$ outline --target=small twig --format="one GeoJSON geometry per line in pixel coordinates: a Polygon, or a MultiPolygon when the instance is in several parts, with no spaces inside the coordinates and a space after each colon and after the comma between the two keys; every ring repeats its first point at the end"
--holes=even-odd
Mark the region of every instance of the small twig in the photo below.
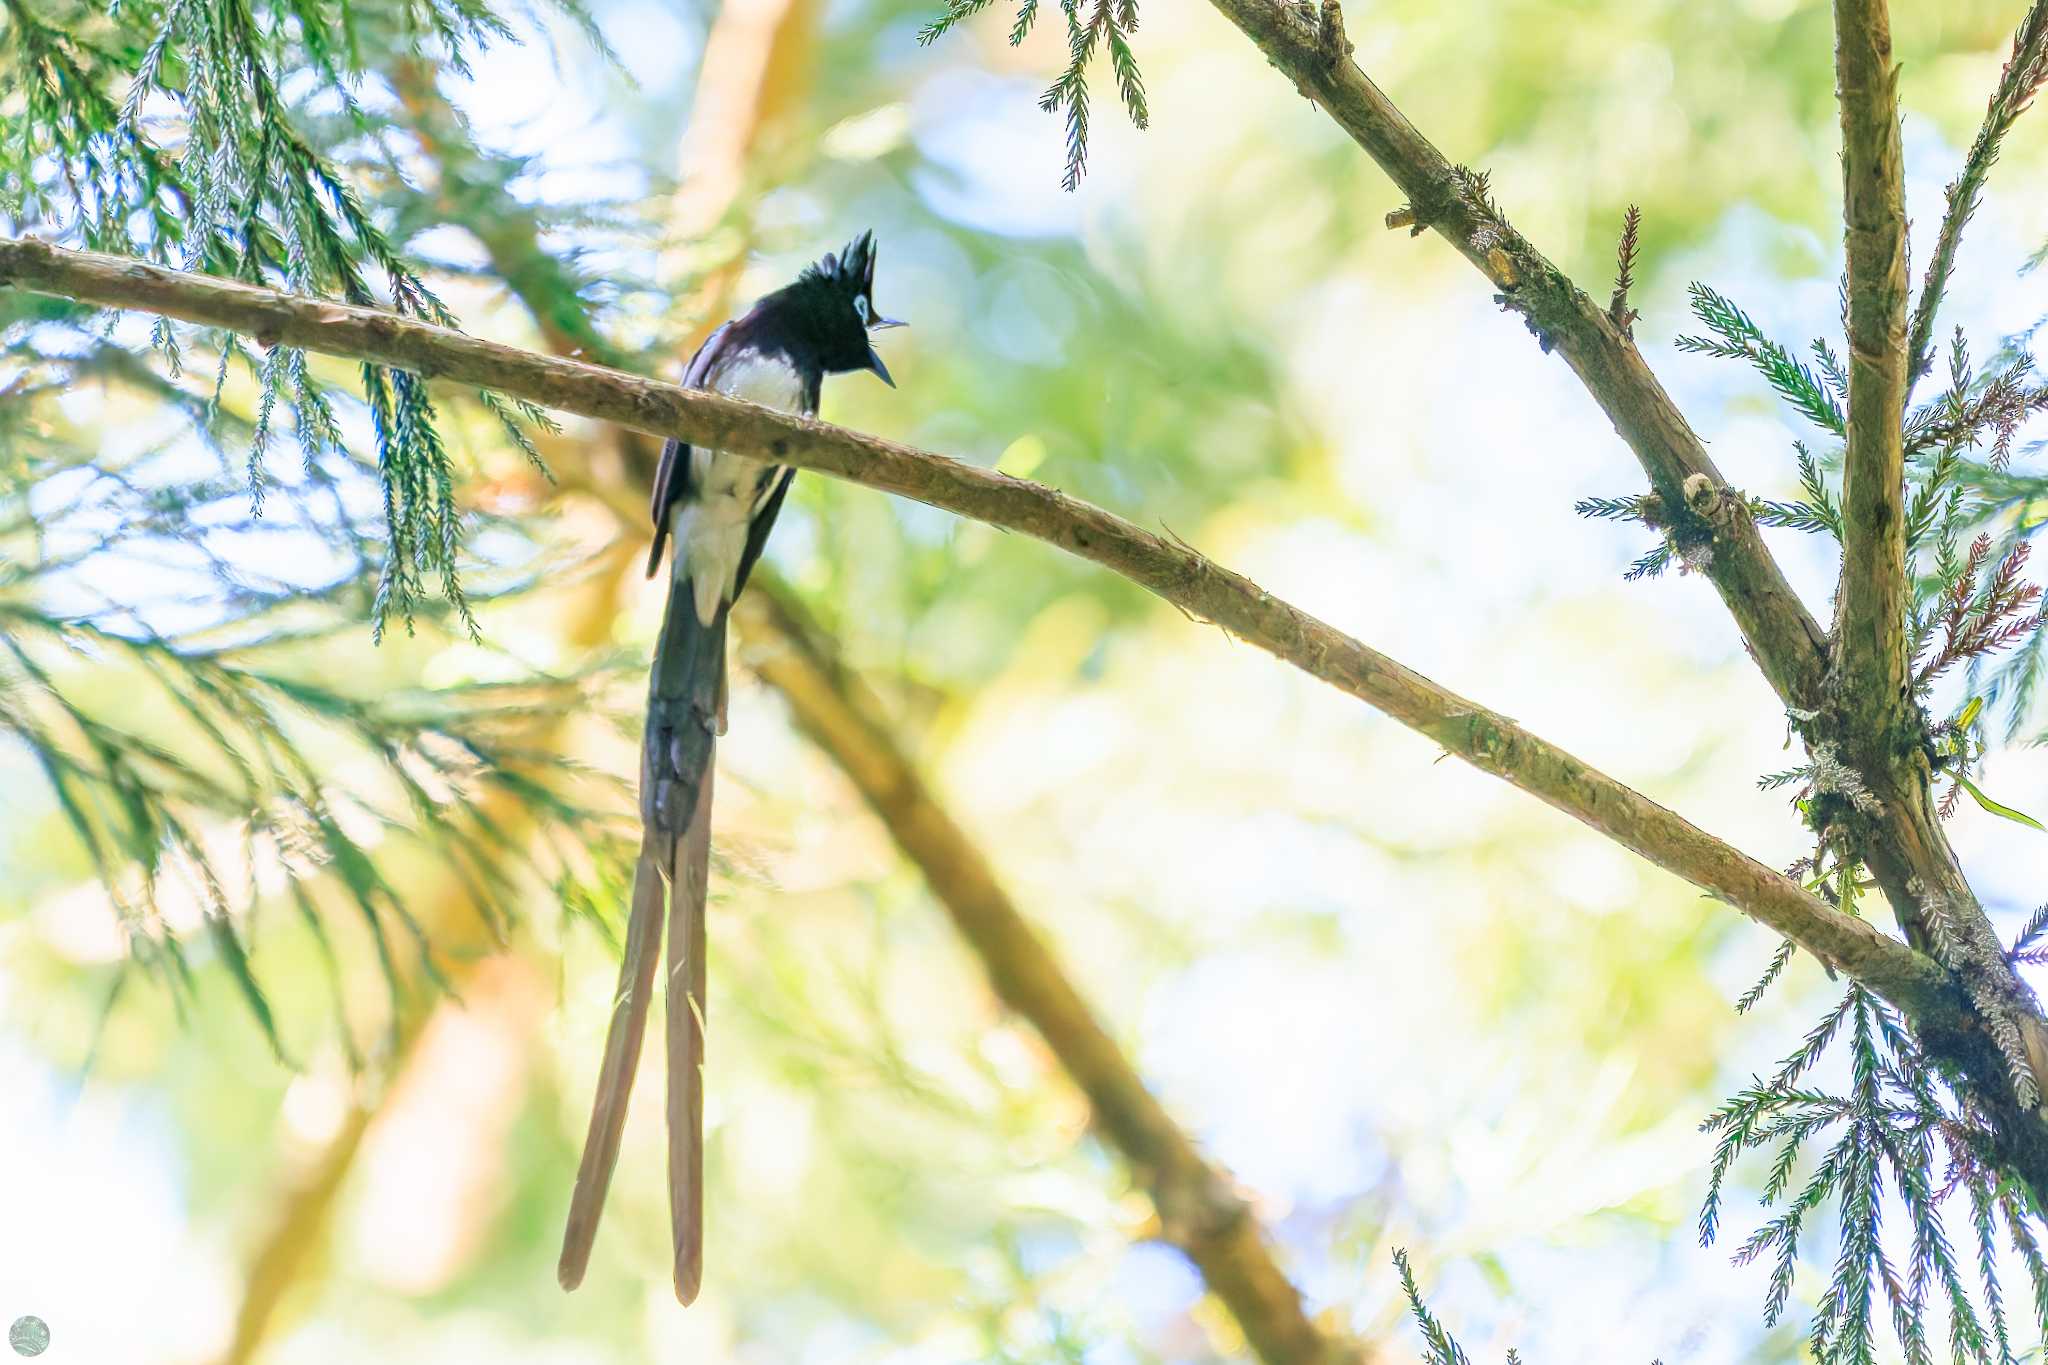
{"type": "Polygon", "coordinates": [[[2011,53],[1989,101],[1984,120],[1957,178],[1947,187],[1945,211],[1909,331],[1909,385],[1928,373],[1934,362],[1933,332],[1940,306],[1953,269],[1962,232],[1979,205],[1982,189],[2004,138],[2048,78],[2048,0],[2035,0],[2015,34],[2011,53]]]}
{"type": "Polygon", "coordinates": [[[1333,66],[1345,60],[1352,54],[1353,47],[1346,36],[1342,12],[1338,0],[1322,0],[1318,16],[1317,41],[1325,60],[1333,66]]]}
{"type": "Polygon", "coordinates": [[[1641,209],[1632,203],[1625,212],[1623,227],[1617,247],[1617,274],[1608,313],[1616,328],[1632,339],[1632,323],[1641,315],[1629,305],[1629,294],[1634,282],[1634,268],[1638,258],[1641,209]]]}
{"type": "MultiPolygon", "coordinates": [[[[1321,60],[1312,37],[1282,0],[1211,0],[1283,74],[1303,90],[1392,178],[1407,203],[1387,219],[1389,228],[1433,228],[1500,287],[1503,261],[1513,272],[1513,288],[1501,290],[1505,304],[1521,314],[1541,340],[1562,355],[1643,466],[1654,488],[1674,499],[1687,475],[1704,472],[1716,486],[1727,485],[1702,442],[1629,339],[1615,328],[1605,306],[1589,297],[1475,191],[1476,176],[1453,165],[1353,61],[1331,66],[1321,60]]],[[[1825,635],[1792,588],[1753,525],[1743,524],[1719,538],[1709,575],[1781,700],[1810,707],[1820,700],[1828,660],[1825,635]]]]}

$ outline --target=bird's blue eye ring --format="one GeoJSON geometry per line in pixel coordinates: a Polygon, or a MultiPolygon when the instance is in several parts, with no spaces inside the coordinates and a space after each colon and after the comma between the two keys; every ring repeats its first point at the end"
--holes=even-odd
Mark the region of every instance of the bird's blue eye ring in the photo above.
{"type": "Polygon", "coordinates": [[[864,324],[870,322],[871,312],[871,302],[865,294],[855,295],[854,302],[854,307],[860,321],[864,324]]]}

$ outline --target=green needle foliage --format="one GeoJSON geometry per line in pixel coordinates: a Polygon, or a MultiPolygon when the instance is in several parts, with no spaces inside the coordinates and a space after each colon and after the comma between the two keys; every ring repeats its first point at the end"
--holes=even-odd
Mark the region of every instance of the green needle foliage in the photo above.
{"type": "MultiPolygon", "coordinates": [[[[341,161],[306,135],[307,106],[327,101],[361,138],[378,132],[352,92],[368,71],[363,52],[427,46],[449,68],[465,71],[471,51],[510,32],[492,10],[468,0],[327,9],[301,0],[269,5],[239,0],[138,0],[103,11],[66,1],[7,0],[0,35],[0,87],[28,91],[26,111],[0,138],[0,214],[21,230],[68,228],[90,246],[360,305],[379,305],[442,327],[459,324],[362,201],[341,161]],[[282,72],[307,73],[318,81],[314,94],[289,105],[279,85],[282,72]]],[[[383,485],[386,536],[373,620],[379,633],[394,615],[412,629],[430,576],[474,635],[456,567],[465,527],[453,494],[456,478],[423,382],[380,366],[364,366],[359,377],[383,485]]],[[[262,507],[265,453],[278,407],[292,412],[296,442],[310,462],[341,442],[333,401],[297,351],[273,346],[258,355],[239,342],[211,337],[216,393],[238,361],[256,377],[263,396],[247,459],[251,496],[262,507]]],[[[537,408],[480,392],[476,398],[532,460],[540,459],[525,428],[552,426],[537,408]]],[[[152,336],[174,373],[184,361],[180,329],[159,321],[152,336]]]]}
{"type": "Polygon", "coordinates": [[[1753,1151],[1770,1154],[1762,1202],[1776,1213],[1743,1242],[1736,1260],[1768,1264],[1765,1321],[1774,1324],[1787,1308],[1798,1271],[1798,1254],[1809,1217],[1832,1206],[1840,1244],[1809,1330],[1809,1349],[1820,1362],[1873,1361],[1880,1336],[1891,1334],[1907,1362],[1933,1362],[1928,1323],[1934,1303],[1947,1318],[1950,1357],[1956,1361],[2011,1362],[2017,1349],[2034,1350],[2009,1314],[1999,1263],[2000,1242],[2010,1243],[2026,1266],[2034,1291],[2033,1337],[2048,1320],[2048,1273],[2037,1244],[2040,1216],[2019,1182],[2001,1180],[1989,1155],[1988,1134],[1976,1116],[1952,1102],[1892,1010],[1861,987],[1854,985],[1768,1080],[1758,1076],[1702,1125],[1717,1137],[1708,1196],[1698,1219],[1702,1246],[1718,1237],[1724,1182],[1738,1159],[1753,1151]],[[1839,1092],[1816,1087],[1809,1078],[1832,1049],[1847,1053],[1848,1085],[1839,1092]],[[1943,1211],[1959,1213],[1970,1229],[1973,1265],[1954,1249],[1943,1211]],[[1886,1241],[1882,1228],[1888,1200],[1895,1200],[1907,1233],[1886,1241]]]}
{"type": "Polygon", "coordinates": [[[1780,344],[1766,337],[1747,314],[1722,294],[1696,281],[1689,289],[1694,314],[1712,333],[1708,336],[1680,335],[1674,342],[1679,351],[1748,361],[1798,413],[1837,437],[1845,431],[1845,421],[1838,394],[1847,390],[1839,364],[1821,342],[1815,342],[1815,354],[1828,383],[1780,344]]]}
{"type": "MultiPolygon", "coordinates": [[[[2018,343],[2009,341],[1988,373],[1976,370],[1960,328],[1949,347],[1950,384],[1940,395],[1910,410],[1905,421],[1907,541],[1915,560],[1909,629],[1916,661],[1915,690],[1924,699],[1935,681],[1957,665],[1968,665],[1968,721],[1929,722],[1929,731],[1957,771],[1944,811],[1969,787],[1967,766],[1983,753],[1983,742],[1957,739],[1995,706],[2004,713],[2006,740],[2017,737],[2038,694],[2044,647],[2039,588],[2020,579],[2048,497],[2048,478],[2011,471],[2017,436],[2024,421],[2048,408],[2048,385],[2037,381],[2033,357],[2018,343]]],[[[1794,411],[1835,439],[1843,434],[1847,376],[1826,340],[1811,343],[1812,366],[1766,335],[1740,306],[1704,284],[1689,286],[1693,310],[1710,335],[1678,337],[1679,351],[1744,361],[1754,368],[1794,411]]],[[[1751,513],[1761,525],[1842,537],[1838,441],[1823,456],[1794,440],[1792,461],[1801,495],[1792,500],[1749,499],[1751,513]]],[[[1581,499],[1576,510],[1590,518],[1643,522],[1664,532],[1665,540],[1631,564],[1626,579],[1654,576],[1686,554],[1657,497],[1581,499]]]]}
{"type": "MultiPolygon", "coordinates": [[[[1098,54],[1106,50],[1121,102],[1135,127],[1145,129],[1149,117],[1142,77],[1130,42],[1139,22],[1136,0],[1062,0],[1061,7],[1067,30],[1069,63],[1040,98],[1039,107],[1047,114],[1065,110],[1066,162],[1062,185],[1069,192],[1077,188],[1085,171],[1088,149],[1090,106],[1087,67],[1098,54]]],[[[919,30],[919,43],[931,44],[964,20],[986,9],[993,0],[950,0],[946,11],[919,30]]],[[[1008,39],[1013,46],[1020,45],[1038,21],[1039,0],[1021,0],[1008,39]]]]}
{"type": "MultiPolygon", "coordinates": [[[[1720,1233],[1725,1181],[1744,1155],[1769,1155],[1761,1200],[1771,1216],[1741,1244],[1736,1260],[1766,1264],[1765,1323],[1773,1326],[1789,1307],[1803,1241],[1820,1215],[1833,1224],[1838,1246],[1810,1322],[1808,1349],[1822,1363],[1872,1361],[1887,1334],[1909,1365],[1936,1359],[1930,1318],[1946,1318],[1949,1359],[2002,1365],[2048,1347],[2048,1272],[2038,1247],[2043,1214],[2022,1184],[1999,1173],[1990,1124],[1931,1067],[1894,1011],[1855,984],[1768,1079],[1756,1077],[1703,1125],[1718,1140],[1698,1233],[1706,1246],[1720,1233]],[[2023,1261],[2033,1285],[2033,1312],[2019,1315],[2000,1277],[2001,1246],[2023,1261]],[[1956,1251],[1943,1217],[1968,1224],[1970,1252],[1956,1251]],[[1847,1071],[1844,1085],[1819,1084],[1824,1062],[1847,1071]],[[1901,1232],[1886,1236],[1886,1217],[1904,1220],[1901,1232]]],[[[2038,695],[2044,621],[2040,589],[2023,578],[2048,479],[2011,470],[2021,425],[2048,406],[2024,339],[2006,342],[1991,365],[1975,366],[1960,328],[1949,345],[1949,385],[1906,413],[1901,434],[1908,467],[1904,495],[1911,589],[1906,623],[1923,743],[1936,771],[1944,818],[1968,795],[1985,811],[2040,829],[2038,820],[1985,794],[1974,775],[1990,745],[1984,726],[1993,709],[2003,710],[2007,740],[2017,735],[2038,695]],[[1936,685],[1960,669],[1967,683],[1953,706],[1936,710],[1936,685]]],[[[1828,444],[1819,453],[1793,442],[1797,499],[1748,501],[1760,525],[1844,538],[1838,481],[1849,379],[1833,346],[1816,339],[1803,357],[1770,337],[1726,294],[1694,282],[1690,305],[1706,333],[1676,339],[1679,351],[1744,362],[1828,444]]],[[[2019,1018],[2039,1006],[2006,967],[2026,958],[2048,915],[2037,915],[2010,952],[1982,924],[1920,886],[1936,956],[1955,973],[2004,1058],[2021,1104],[2038,1103],[2038,1085],[2021,1040],[2019,1018]]],[[[1879,809],[1861,777],[1828,743],[1813,744],[1805,765],[1761,778],[1764,789],[1788,789],[1816,849],[1789,873],[1852,915],[1871,879],[1844,831],[1850,818],[1879,809]]],[[[1950,255],[1998,140],[2039,83],[2047,7],[2035,6],[2007,77],[2024,88],[1993,98],[1993,118],[1956,187],[1941,249],[1950,255]]],[[[1655,495],[1583,499],[1576,510],[1589,518],[1643,522],[1663,536],[1625,575],[1644,578],[1691,554],[1684,526],[1655,495]]],[[[1735,1007],[1748,1012],[1787,969],[1794,952],[1786,941],[1735,1007]]],[[[1931,325],[1951,261],[1931,268],[1914,329],[1931,325]]],[[[1422,1309],[1403,1275],[1434,1360],[1463,1358],[1422,1309]]]]}
{"type": "Polygon", "coordinates": [[[1469,1365],[1469,1356],[1428,1308],[1422,1298],[1405,1249],[1396,1248],[1392,1255],[1411,1314],[1424,1338],[1426,1365],[1469,1365]]]}
{"type": "MultiPolygon", "coordinates": [[[[1769,1079],[1755,1078],[1703,1125],[1719,1137],[1698,1232],[1704,1246],[1719,1234],[1725,1181],[1738,1160],[1753,1151],[1770,1154],[1761,1200],[1774,1214],[1740,1246],[1737,1261],[1766,1263],[1765,1323],[1775,1324],[1788,1307],[1809,1217],[1828,1210],[1840,1240],[1809,1329],[1809,1348],[1818,1362],[1870,1362],[1887,1333],[1910,1364],[1934,1360],[1928,1325],[1932,1304],[1947,1318],[1950,1359],[2005,1365],[2048,1333],[2048,1272],[2037,1249],[2041,1216],[2020,1184],[1999,1176],[1987,1124],[1934,1073],[1891,1008],[1853,985],[1769,1079]],[[2000,1244],[2012,1246],[2035,1284],[2035,1311],[2024,1333],[2012,1319],[1999,1273],[2000,1244]],[[1845,1054],[1848,1084],[1821,1088],[1811,1078],[1832,1053],[1845,1054]],[[1943,1211],[1968,1222],[1975,1269],[1952,1247],[1943,1211]],[[1887,1211],[1905,1219],[1905,1237],[1885,1238],[1887,1211]]],[[[1940,396],[1910,411],[1905,422],[1907,539],[1916,566],[1909,609],[1916,698],[1928,703],[1935,682],[1961,663],[1975,669],[2004,650],[2038,648],[2040,589],[2021,578],[2030,547],[2021,536],[1996,553],[1988,530],[1963,538],[1992,517],[1967,475],[1980,448],[1988,472],[2005,473],[2021,421],[2048,403],[2025,352],[2009,353],[1988,375],[1976,372],[1959,331],[1950,349],[1950,384],[1940,396]]],[[[1831,347],[1816,340],[1812,367],[1769,338],[1724,294],[1695,283],[1692,308],[1711,335],[1679,338],[1679,350],[1747,362],[1803,419],[1840,438],[1847,379],[1831,347]]],[[[1816,854],[1791,870],[1817,892],[1852,914],[1869,875],[1839,834],[1843,810],[1875,808],[1859,776],[1823,743],[1805,766],[1761,779],[1765,789],[1786,787],[1817,840],[1816,854]]],[[[1990,985],[2006,952],[1995,943],[1978,943],[1930,894],[1937,953],[1969,986],[2025,1100],[2036,1088],[2014,1020],[2022,1001],[2001,999],[1990,985]]],[[[2030,819],[1983,796],[1970,775],[1988,747],[1981,727],[1991,696],[1974,681],[1969,696],[1944,720],[1922,716],[1929,749],[1949,783],[1940,810],[1948,815],[1962,792],[2023,822],[2030,819]]],[[[1823,458],[1794,442],[1799,500],[1750,504],[1761,524],[1842,537],[1841,503],[1828,466],[1839,462],[1839,445],[1823,458]]],[[[1654,522],[1654,504],[1607,499],[1580,504],[1585,515],[1654,522]]],[[[1737,1009],[1751,1009],[1790,962],[1789,944],[1781,946],[1737,1009]]],[[[2032,698],[2031,676],[2001,690],[2007,706],[2024,708],[2032,698]]]]}
{"type": "Polygon", "coordinates": [[[172,900],[198,904],[209,941],[282,1060],[289,1060],[244,940],[270,871],[282,876],[292,903],[329,969],[340,1040],[359,1059],[355,1028],[346,1017],[339,961],[325,920],[339,909],[360,919],[394,1002],[408,992],[401,957],[411,956],[419,981],[446,987],[435,949],[376,847],[386,832],[413,840],[462,879],[489,935],[501,943],[531,877],[551,882],[560,870],[539,863],[528,840],[506,837],[481,803],[496,790],[565,824],[604,821],[569,784],[575,775],[521,739],[536,721],[583,700],[577,680],[364,697],[294,676],[279,660],[290,635],[223,646],[105,628],[88,619],[54,617],[10,599],[0,604],[0,725],[35,757],[69,826],[110,895],[137,965],[159,977],[175,999],[195,988],[172,900]],[[102,658],[140,676],[118,708],[82,702],[67,691],[59,660],[68,652],[102,658]],[[137,705],[176,713],[177,745],[121,724],[116,715],[137,705]],[[340,784],[322,777],[349,750],[378,765],[377,781],[340,784]]]}
{"type": "MultiPolygon", "coordinates": [[[[330,453],[293,484],[291,499],[259,519],[224,447],[214,449],[213,473],[193,473],[191,441],[175,439],[125,458],[72,444],[68,433],[29,421],[0,428],[0,725],[47,783],[60,818],[108,895],[134,963],[182,1008],[197,984],[189,943],[196,932],[283,1060],[289,1051],[257,965],[258,907],[274,903],[310,937],[332,989],[336,1033],[350,1058],[362,1061],[362,1024],[347,1017],[348,939],[364,945],[390,996],[386,1025],[395,1024],[402,996],[444,983],[443,961],[393,860],[405,852],[461,881],[484,940],[501,942],[533,886],[593,874],[609,856],[619,795],[533,741],[561,713],[589,706],[607,674],[392,689],[327,682],[314,671],[323,643],[358,629],[372,597],[381,544],[348,508],[376,506],[374,473],[330,453]],[[574,844],[541,844],[503,828],[495,809],[531,811],[546,827],[584,831],[574,844]],[[275,577],[260,564],[320,564],[318,574],[275,577]],[[114,564],[124,589],[116,599],[96,586],[114,564]],[[251,560],[250,543],[267,541],[285,552],[251,560]],[[359,927],[346,937],[329,926],[337,916],[359,927]]],[[[127,350],[105,343],[58,355],[31,355],[23,342],[8,357],[22,366],[13,413],[35,413],[35,397],[72,391],[86,381],[118,382],[198,412],[212,405],[206,393],[157,376],[127,350]]],[[[531,584],[531,570],[494,568],[489,597],[513,596],[531,584]]],[[[452,607],[423,614],[421,629],[461,631],[452,607]]],[[[223,410],[211,424],[245,440],[249,431],[223,410]]]]}
{"type": "MultiPolygon", "coordinates": [[[[533,741],[542,724],[588,706],[609,672],[552,679],[506,659],[500,684],[349,686],[322,680],[313,663],[322,640],[361,628],[480,640],[474,605],[523,592],[544,552],[513,525],[463,506],[454,422],[476,415],[537,465],[531,430],[553,428],[541,411],[486,393],[447,393],[400,369],[315,365],[304,352],[156,321],[143,345],[123,327],[64,304],[10,295],[0,314],[0,726],[28,755],[92,872],[106,887],[135,965],[183,1008],[197,982],[195,951],[220,966],[281,1058],[294,1050],[264,979],[261,926],[298,924],[328,971],[339,1041],[360,1062],[366,1021],[345,1009],[358,952],[385,986],[391,1028],[405,996],[444,985],[447,960],[419,915],[408,867],[436,868],[465,887],[484,941],[502,940],[533,885],[553,883],[572,914],[600,903],[577,889],[608,877],[620,796],[533,741]],[[184,421],[137,456],[108,456],[95,432],[70,430],[51,404],[86,383],[150,401],[184,421]],[[543,842],[502,826],[511,811],[539,823],[543,842]],[[119,562],[127,586],[108,597],[99,566],[119,562]],[[491,560],[469,552],[477,531],[494,535],[491,560]],[[291,561],[312,567],[280,577],[254,565],[291,561]]],[[[0,89],[21,94],[0,125],[0,228],[456,326],[402,243],[423,225],[380,187],[408,184],[392,124],[358,100],[364,82],[402,56],[455,72],[510,28],[476,0],[393,0],[332,7],[312,0],[127,0],[108,8],[62,0],[5,0],[0,10],[0,89]]],[[[557,6],[594,35],[578,4],[557,6]]]]}

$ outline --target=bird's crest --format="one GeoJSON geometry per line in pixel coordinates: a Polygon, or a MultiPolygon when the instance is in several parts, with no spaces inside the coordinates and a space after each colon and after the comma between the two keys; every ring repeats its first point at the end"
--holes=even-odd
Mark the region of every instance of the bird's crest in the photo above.
{"type": "Polygon", "coordinates": [[[851,295],[871,293],[875,267],[875,246],[872,230],[868,230],[853,239],[837,254],[829,253],[803,271],[799,280],[817,281],[831,284],[851,295]]]}

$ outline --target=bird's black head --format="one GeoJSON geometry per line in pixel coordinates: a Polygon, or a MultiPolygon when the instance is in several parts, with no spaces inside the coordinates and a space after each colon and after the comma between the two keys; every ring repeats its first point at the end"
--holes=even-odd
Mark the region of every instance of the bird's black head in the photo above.
{"type": "Polygon", "coordinates": [[[795,282],[762,300],[762,306],[774,310],[776,321],[792,341],[802,346],[825,374],[869,370],[893,387],[893,379],[869,339],[869,332],[904,325],[881,316],[872,302],[876,251],[872,231],[862,233],[837,254],[829,254],[803,270],[795,282]]]}

